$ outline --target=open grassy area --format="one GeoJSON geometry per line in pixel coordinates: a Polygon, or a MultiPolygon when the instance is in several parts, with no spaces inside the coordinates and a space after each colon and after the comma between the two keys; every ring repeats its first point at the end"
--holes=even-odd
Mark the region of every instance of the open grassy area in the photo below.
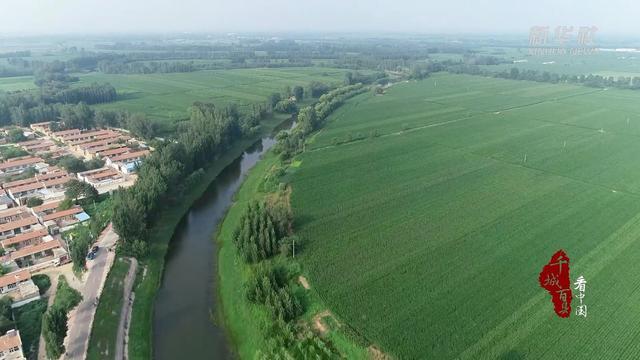
{"type": "Polygon", "coordinates": [[[183,201],[179,204],[163,210],[155,225],[150,230],[150,244],[148,257],[141,263],[142,269],[138,272],[134,289],[135,294],[129,338],[129,359],[152,359],[152,344],[153,306],[157,289],[159,288],[168,246],[175,229],[181,219],[195,201],[200,198],[211,182],[222,170],[265,134],[271,133],[279,124],[286,120],[285,115],[279,115],[262,122],[261,132],[254,137],[236,142],[223,156],[218,159],[207,169],[200,184],[189,189],[183,197],[183,201]]]}
{"type": "Polygon", "coordinates": [[[0,91],[15,91],[20,90],[35,89],[36,85],[34,84],[34,80],[32,76],[20,76],[18,77],[10,77],[0,78],[0,91]]]}
{"type": "Polygon", "coordinates": [[[164,121],[179,120],[187,117],[187,109],[194,101],[212,102],[219,106],[234,103],[241,107],[265,101],[272,92],[282,92],[285,86],[306,86],[313,80],[331,84],[341,83],[346,70],[314,67],[309,68],[253,69],[219,70],[163,74],[127,74],[123,75],[94,73],[81,76],[81,84],[88,84],[94,82],[109,82],[116,88],[122,100],[97,106],[99,108],[118,109],[144,113],[153,119],[164,121]]]}
{"type": "Polygon", "coordinates": [[[423,81],[397,84],[382,96],[360,95],[339,109],[301,157],[292,179],[295,229],[302,239],[300,258],[311,285],[331,311],[382,350],[400,358],[539,358],[565,352],[577,358],[632,358],[640,349],[640,332],[631,329],[639,319],[640,309],[636,300],[640,290],[634,276],[640,245],[640,156],[640,93],[465,76],[436,75],[423,81]],[[555,250],[565,249],[572,261],[572,280],[581,274],[588,280],[585,301],[589,309],[588,318],[561,319],[554,315],[549,297],[538,285],[538,274],[555,250]],[[361,132],[364,139],[335,146],[335,138],[345,141],[356,138],[361,132]],[[374,129],[380,136],[367,136],[374,129]]]}
{"type": "Polygon", "coordinates": [[[115,354],[117,335],[123,301],[124,284],[124,280],[131,264],[128,260],[118,257],[114,263],[107,277],[99,304],[97,308],[91,331],[87,359],[102,359],[109,356],[115,354]]]}

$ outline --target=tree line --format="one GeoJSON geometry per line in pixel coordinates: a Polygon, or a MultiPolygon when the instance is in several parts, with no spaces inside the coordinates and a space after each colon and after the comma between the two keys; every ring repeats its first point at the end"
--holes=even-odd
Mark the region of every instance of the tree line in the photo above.
{"type": "Polygon", "coordinates": [[[281,131],[276,137],[277,143],[274,147],[274,151],[280,155],[281,159],[288,159],[292,157],[303,149],[305,138],[312,132],[318,128],[321,124],[331,113],[348,99],[352,97],[367,91],[367,87],[359,83],[359,84],[344,86],[331,91],[321,96],[316,104],[304,108],[298,113],[297,120],[297,125],[291,132],[281,131]]]}
{"type": "Polygon", "coordinates": [[[304,295],[297,291],[292,284],[298,272],[285,259],[292,254],[290,250],[292,245],[291,226],[293,217],[288,206],[279,201],[273,202],[253,201],[248,204],[232,237],[238,256],[251,267],[250,274],[244,286],[246,299],[251,303],[264,307],[273,321],[264,325],[264,330],[267,335],[267,346],[257,354],[257,359],[295,359],[299,358],[328,359],[335,358],[337,354],[330,344],[309,331],[296,326],[296,321],[305,311],[302,298],[304,295]]]}
{"type": "Polygon", "coordinates": [[[94,104],[114,101],[118,98],[115,88],[109,84],[93,84],[88,86],[63,89],[50,87],[44,88],[39,92],[25,91],[10,93],[0,93],[0,126],[11,125],[27,126],[34,123],[54,120],[69,114],[77,108],[83,108],[88,104],[94,104]]]}
{"type": "Polygon", "coordinates": [[[235,106],[219,108],[212,104],[196,102],[190,107],[190,120],[179,123],[175,139],[161,143],[156,148],[144,161],[138,170],[138,178],[133,187],[115,192],[113,199],[113,221],[114,227],[120,238],[124,250],[137,257],[142,257],[146,254],[149,227],[155,223],[162,208],[179,202],[187,185],[193,183],[192,177],[202,176],[202,169],[226,152],[231,145],[240,138],[254,134],[262,117],[267,114],[259,108],[248,114],[241,114],[235,106]]]}
{"type": "Polygon", "coordinates": [[[595,75],[593,74],[581,75],[569,74],[562,74],[545,71],[541,71],[529,69],[521,69],[517,67],[513,67],[508,70],[502,70],[498,72],[471,64],[457,63],[445,67],[446,71],[457,74],[466,74],[517,80],[521,80],[550,83],[564,83],[582,85],[597,88],[616,88],[632,90],[636,90],[640,89],[640,77],[636,76],[632,77],[619,76],[619,77],[595,75]]]}

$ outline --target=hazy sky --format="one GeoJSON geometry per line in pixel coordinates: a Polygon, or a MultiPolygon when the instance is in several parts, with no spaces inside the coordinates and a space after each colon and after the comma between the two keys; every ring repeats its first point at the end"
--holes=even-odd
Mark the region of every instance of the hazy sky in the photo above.
{"type": "Polygon", "coordinates": [[[165,32],[188,31],[216,32],[237,31],[287,31],[426,32],[527,32],[531,26],[538,25],[554,27],[559,25],[586,26],[598,26],[600,34],[640,34],[640,0],[527,0],[523,1],[513,0],[325,0],[148,0],[0,0],[0,33],[36,34],[123,32],[165,32]]]}

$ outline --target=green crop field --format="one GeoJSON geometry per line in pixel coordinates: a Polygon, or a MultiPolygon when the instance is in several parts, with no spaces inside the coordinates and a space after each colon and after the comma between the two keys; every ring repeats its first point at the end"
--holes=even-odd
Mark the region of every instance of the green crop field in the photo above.
{"type": "MultiPolygon", "coordinates": [[[[312,81],[317,81],[332,85],[341,83],[347,70],[317,67],[306,68],[270,68],[199,71],[186,73],[152,74],[105,74],[99,73],[79,74],[80,82],[73,86],[87,85],[94,82],[111,83],[116,89],[120,99],[114,102],[94,106],[99,108],[145,113],[150,118],[164,123],[188,118],[187,108],[195,101],[212,102],[220,106],[234,103],[241,107],[265,101],[270,94],[276,92],[281,93],[286,86],[306,86],[312,81]]],[[[36,88],[32,76],[0,78],[0,91],[28,90],[36,88]]]]}
{"type": "Polygon", "coordinates": [[[301,236],[300,258],[307,276],[329,310],[382,350],[402,359],[487,359],[566,358],[635,358],[640,351],[640,304],[640,283],[636,279],[640,246],[640,92],[609,90],[455,75],[435,75],[423,81],[397,84],[380,97],[365,93],[349,101],[331,116],[328,124],[314,138],[290,175],[296,232],[301,236]],[[557,318],[548,295],[538,284],[538,273],[554,252],[563,248],[572,260],[572,280],[583,274],[587,281],[585,301],[589,317],[557,318]]]}
{"type": "MultiPolygon", "coordinates": [[[[527,47],[517,49],[501,48],[494,55],[514,61],[525,61],[523,62],[482,66],[480,67],[493,71],[510,70],[513,66],[522,69],[536,70],[541,72],[546,71],[551,73],[579,75],[597,74],[603,76],[612,76],[616,78],[619,76],[631,77],[636,76],[640,76],[640,58],[637,53],[612,51],[600,51],[592,54],[572,55],[561,54],[551,55],[530,55],[527,47]]],[[[493,52],[485,52],[486,56],[493,52]]]]}
{"type": "Polygon", "coordinates": [[[187,117],[187,108],[195,101],[211,102],[223,106],[232,102],[244,106],[265,101],[272,92],[282,92],[285,86],[306,85],[313,80],[331,84],[342,82],[346,70],[311,67],[306,68],[253,69],[199,71],[187,73],[153,74],[133,74],[119,75],[95,73],[81,76],[81,84],[88,84],[94,82],[109,82],[116,88],[122,100],[98,106],[103,108],[128,110],[132,112],[143,112],[153,119],[164,121],[183,119],[187,117]]]}

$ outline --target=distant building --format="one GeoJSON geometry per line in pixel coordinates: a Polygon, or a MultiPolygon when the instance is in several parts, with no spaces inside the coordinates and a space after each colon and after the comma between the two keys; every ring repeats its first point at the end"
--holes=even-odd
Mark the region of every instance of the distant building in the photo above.
{"type": "Polygon", "coordinates": [[[26,360],[23,353],[21,338],[18,330],[10,330],[4,335],[0,337],[0,360],[26,360]]]}

